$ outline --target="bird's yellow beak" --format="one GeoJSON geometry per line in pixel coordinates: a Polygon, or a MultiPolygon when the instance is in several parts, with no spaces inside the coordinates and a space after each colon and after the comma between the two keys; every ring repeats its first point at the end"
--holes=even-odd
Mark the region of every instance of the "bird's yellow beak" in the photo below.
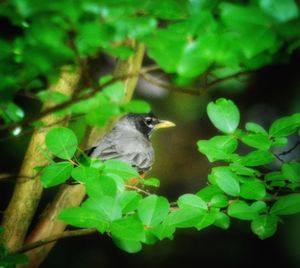
{"type": "Polygon", "coordinates": [[[175,127],[176,125],[172,122],[164,120],[159,120],[159,124],[158,122],[154,127],[154,129],[166,128],[175,127]]]}

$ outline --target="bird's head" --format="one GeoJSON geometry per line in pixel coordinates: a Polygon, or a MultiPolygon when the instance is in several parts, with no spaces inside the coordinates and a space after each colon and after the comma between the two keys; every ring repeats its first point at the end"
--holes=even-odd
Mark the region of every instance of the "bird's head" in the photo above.
{"type": "Polygon", "coordinates": [[[128,124],[129,126],[134,128],[140,132],[145,136],[149,138],[153,131],[162,128],[166,128],[173,127],[176,125],[175,124],[169,121],[165,120],[161,120],[156,117],[153,113],[143,114],[129,113],[120,120],[123,121],[123,124],[128,124]]]}

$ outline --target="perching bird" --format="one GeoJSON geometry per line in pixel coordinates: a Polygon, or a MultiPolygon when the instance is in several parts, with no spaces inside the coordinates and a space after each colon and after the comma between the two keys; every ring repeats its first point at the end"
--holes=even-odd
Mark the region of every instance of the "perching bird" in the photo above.
{"type": "Polygon", "coordinates": [[[95,158],[103,160],[116,159],[126,162],[136,169],[141,174],[151,169],[154,161],[154,151],[150,141],[150,137],[153,131],[160,128],[166,128],[175,126],[175,124],[169,121],[159,119],[151,113],[147,114],[141,114],[129,113],[120,119],[112,130],[101,139],[96,142],[86,153],[92,158],[95,158]]]}

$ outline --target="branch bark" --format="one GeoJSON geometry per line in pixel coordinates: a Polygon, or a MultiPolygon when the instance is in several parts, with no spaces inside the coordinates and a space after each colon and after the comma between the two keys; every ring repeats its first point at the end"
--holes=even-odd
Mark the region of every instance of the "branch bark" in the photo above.
{"type": "MultiPolygon", "coordinates": [[[[46,134],[45,130],[36,130],[33,134],[23,161],[20,172],[23,177],[33,177],[29,180],[21,181],[21,175],[19,181],[16,185],[10,202],[4,214],[2,225],[5,231],[2,237],[4,243],[9,250],[13,250],[20,247],[23,243],[27,231],[40,199],[42,192],[42,188],[37,173],[34,169],[37,166],[44,166],[48,161],[43,155],[41,151],[41,147],[44,143],[45,135],[46,134]]],[[[58,91],[66,95],[70,96],[77,85],[80,76],[79,72],[71,73],[67,70],[63,70],[60,79],[56,84],[49,88],[50,91],[58,91]]],[[[53,124],[57,119],[52,115],[47,115],[41,119],[46,124],[53,124]]],[[[42,110],[50,109],[55,106],[52,102],[46,102],[42,110]]],[[[53,127],[58,125],[52,125],[53,127]]]]}
{"type": "MultiPolygon", "coordinates": [[[[56,219],[58,214],[65,208],[79,205],[82,201],[85,195],[85,191],[82,185],[69,186],[63,185],[54,201],[50,205],[43,214],[42,218],[37,225],[32,233],[28,238],[26,243],[30,244],[54,235],[59,235],[63,233],[66,227],[65,223],[56,219]]],[[[141,67],[144,51],[144,46],[139,44],[132,44],[136,50],[136,53],[126,61],[119,61],[116,66],[114,74],[115,77],[121,77],[127,74],[138,74],[141,67]]],[[[51,243],[26,252],[31,262],[26,268],[35,268],[39,266],[48,254],[49,252],[55,244],[55,242],[51,243]]],[[[128,102],[132,96],[138,79],[137,75],[133,76],[129,76],[124,80],[125,86],[125,95],[124,102],[128,102]]],[[[112,127],[113,123],[112,121],[106,129],[99,129],[95,128],[91,130],[87,136],[86,142],[86,146],[92,144],[95,140],[104,135],[105,132],[112,127]]]]}

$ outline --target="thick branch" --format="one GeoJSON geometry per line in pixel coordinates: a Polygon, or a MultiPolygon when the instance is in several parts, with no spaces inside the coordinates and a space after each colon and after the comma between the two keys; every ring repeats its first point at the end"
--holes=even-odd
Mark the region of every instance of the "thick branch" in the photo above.
{"type": "MultiPolygon", "coordinates": [[[[67,225],[63,222],[57,220],[57,216],[64,208],[78,206],[82,201],[85,195],[84,187],[81,185],[69,186],[65,185],[61,187],[58,195],[43,214],[41,219],[28,238],[26,243],[30,244],[53,235],[60,235],[64,230],[67,225]]],[[[136,54],[126,61],[122,61],[117,64],[115,72],[115,77],[124,77],[125,89],[125,97],[124,102],[128,102],[132,96],[137,82],[137,75],[128,77],[127,73],[136,74],[140,72],[141,65],[144,53],[144,46],[140,45],[133,45],[136,49],[136,54]]],[[[47,255],[55,243],[54,242],[29,251],[26,253],[30,260],[30,265],[26,268],[37,268],[47,255]]],[[[87,137],[87,145],[92,143],[104,134],[104,129],[93,129],[87,137]]],[[[105,130],[109,129],[112,124],[105,130]]]]}
{"type": "MultiPolygon", "coordinates": [[[[26,153],[20,172],[23,175],[17,180],[21,180],[24,177],[33,177],[33,179],[27,180],[16,184],[13,195],[5,212],[2,224],[5,230],[5,231],[2,237],[3,241],[9,250],[13,250],[20,247],[24,240],[28,228],[40,199],[42,192],[42,187],[39,180],[36,175],[37,173],[34,168],[38,166],[43,166],[47,164],[47,159],[44,158],[41,151],[41,147],[44,143],[45,135],[45,131],[36,130],[33,134],[26,153]]],[[[64,70],[58,83],[50,88],[49,90],[62,92],[66,95],[71,95],[78,81],[79,77],[79,73],[71,73],[65,70],[64,70]]],[[[51,124],[57,121],[53,115],[49,115],[41,119],[46,124],[51,124]]],[[[54,103],[46,102],[43,108],[44,111],[55,108],[54,103]]]]}

